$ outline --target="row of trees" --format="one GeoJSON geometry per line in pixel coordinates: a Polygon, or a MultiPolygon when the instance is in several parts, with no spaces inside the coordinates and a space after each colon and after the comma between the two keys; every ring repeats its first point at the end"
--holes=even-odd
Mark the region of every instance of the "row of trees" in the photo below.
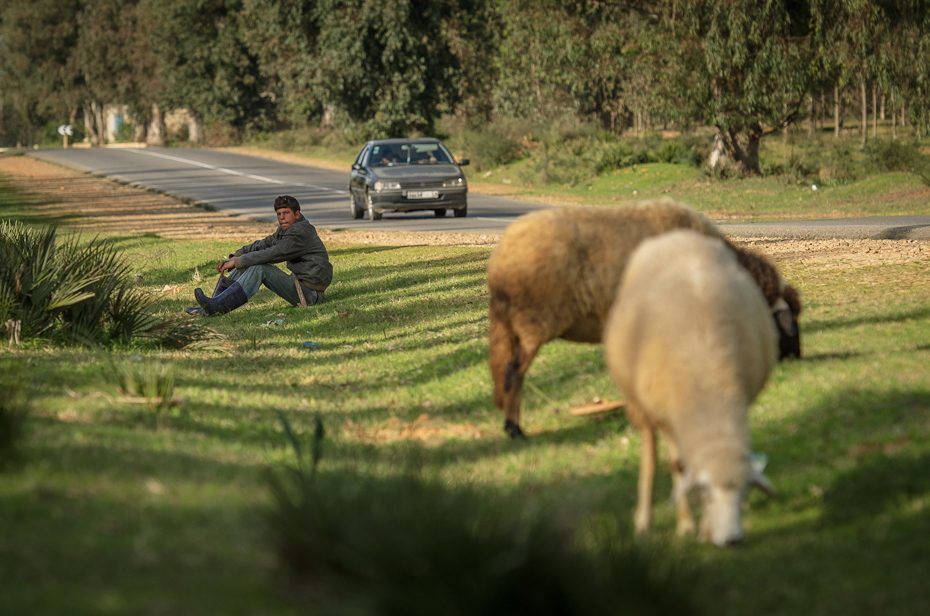
{"type": "Polygon", "coordinates": [[[202,139],[202,122],[233,135],[272,128],[311,124],[355,126],[368,136],[431,132],[440,116],[454,114],[474,126],[499,118],[552,119],[566,114],[594,121],[615,132],[657,124],[716,126],[721,147],[747,172],[758,172],[757,147],[762,136],[813,115],[815,101],[830,101],[838,108],[851,95],[865,103],[870,91],[923,134],[930,126],[927,103],[930,83],[930,0],[674,0],[669,2],[624,0],[30,0],[0,0],[0,142],[30,141],[38,127],[83,116],[88,136],[101,141],[102,106],[113,101],[129,105],[137,127],[160,126],[161,109],[186,108],[191,113],[192,139],[202,139]]]}

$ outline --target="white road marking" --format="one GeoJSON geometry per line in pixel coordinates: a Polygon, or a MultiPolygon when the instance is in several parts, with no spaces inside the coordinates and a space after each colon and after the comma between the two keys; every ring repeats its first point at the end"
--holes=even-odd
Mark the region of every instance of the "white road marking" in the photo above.
{"type": "Polygon", "coordinates": [[[149,151],[138,149],[126,149],[125,151],[135,154],[147,155],[192,165],[232,175],[280,185],[291,185],[344,195],[349,193],[347,191],[332,189],[327,187],[297,182],[288,182],[251,174],[248,174],[225,168],[219,167],[193,160],[149,151]]]}

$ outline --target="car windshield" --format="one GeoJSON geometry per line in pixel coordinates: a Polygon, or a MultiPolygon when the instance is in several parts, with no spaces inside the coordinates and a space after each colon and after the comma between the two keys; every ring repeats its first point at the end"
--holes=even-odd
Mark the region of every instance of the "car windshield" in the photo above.
{"type": "Polygon", "coordinates": [[[398,143],[373,146],[370,158],[370,164],[382,166],[426,164],[448,164],[454,162],[451,155],[440,143],[432,142],[424,143],[398,143]]]}

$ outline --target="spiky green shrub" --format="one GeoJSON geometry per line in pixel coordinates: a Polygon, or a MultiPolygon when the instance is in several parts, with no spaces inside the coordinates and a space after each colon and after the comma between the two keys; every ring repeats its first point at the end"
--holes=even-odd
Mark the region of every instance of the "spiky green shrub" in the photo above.
{"type": "Polygon", "coordinates": [[[59,237],[56,227],[33,228],[16,221],[0,221],[0,323],[10,320],[21,321],[23,339],[42,337],[69,343],[92,344],[125,344],[138,337],[163,339],[174,347],[177,340],[192,340],[216,339],[215,332],[175,319],[164,320],[154,316],[149,312],[155,299],[134,289],[130,281],[129,267],[121,252],[111,243],[96,239],[84,243],[78,236],[59,237]]]}
{"type": "Polygon", "coordinates": [[[315,471],[313,467],[272,477],[272,489],[278,505],[270,517],[281,560],[293,578],[315,595],[314,613],[399,615],[574,614],[692,614],[697,612],[689,596],[693,578],[658,564],[662,559],[631,540],[601,532],[593,542],[590,533],[576,532],[571,516],[534,513],[532,504],[501,498],[479,490],[451,489],[408,470],[379,477],[348,471],[315,471]]]}
{"type": "Polygon", "coordinates": [[[154,323],[154,319],[147,313],[152,301],[134,292],[128,285],[128,267],[118,250],[108,243],[95,240],[82,244],[76,236],[60,238],[55,227],[32,228],[16,221],[0,221],[0,320],[21,320],[23,337],[49,337],[74,342],[124,342],[154,323]]]}

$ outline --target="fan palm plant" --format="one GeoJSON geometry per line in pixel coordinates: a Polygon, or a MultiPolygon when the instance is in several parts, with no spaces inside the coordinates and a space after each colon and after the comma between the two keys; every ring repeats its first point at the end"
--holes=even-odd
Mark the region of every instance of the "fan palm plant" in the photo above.
{"type": "Polygon", "coordinates": [[[86,243],[76,236],[59,239],[56,227],[32,228],[16,221],[0,221],[0,322],[20,320],[23,338],[38,337],[52,338],[71,343],[92,344],[124,344],[139,336],[159,339],[167,335],[167,343],[174,346],[183,338],[203,345],[216,337],[214,331],[191,324],[180,327],[176,319],[162,320],[149,313],[155,299],[131,287],[129,267],[122,254],[110,243],[96,238],[86,243]]]}

